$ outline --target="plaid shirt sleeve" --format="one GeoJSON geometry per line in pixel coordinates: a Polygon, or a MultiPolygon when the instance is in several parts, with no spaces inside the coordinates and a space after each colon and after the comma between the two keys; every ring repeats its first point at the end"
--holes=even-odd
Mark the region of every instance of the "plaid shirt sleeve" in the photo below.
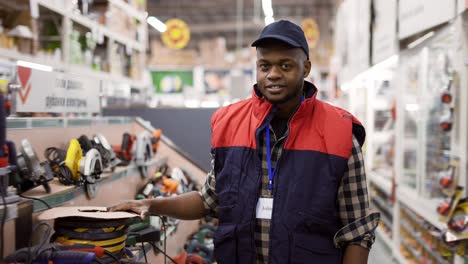
{"type": "Polygon", "coordinates": [[[343,227],[335,234],[334,241],[336,247],[343,248],[350,244],[357,245],[370,249],[375,239],[375,230],[378,225],[380,214],[379,212],[372,212],[369,208],[369,201],[363,155],[359,143],[353,135],[353,143],[352,154],[348,161],[348,168],[343,177],[338,191],[337,198],[339,211],[338,214],[341,220],[343,227]]]}
{"type": "Polygon", "coordinates": [[[211,162],[211,169],[209,173],[207,174],[207,178],[201,190],[199,193],[201,197],[206,210],[210,211],[211,214],[215,216],[217,213],[218,198],[215,189],[216,182],[214,170],[214,157],[212,157],[211,162]]]}

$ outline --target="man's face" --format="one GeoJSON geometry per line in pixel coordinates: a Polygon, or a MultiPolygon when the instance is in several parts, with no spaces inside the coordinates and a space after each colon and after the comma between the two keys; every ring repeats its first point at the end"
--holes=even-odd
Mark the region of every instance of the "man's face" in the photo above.
{"type": "Polygon", "coordinates": [[[274,104],[283,104],[298,98],[302,95],[303,83],[303,79],[310,73],[310,64],[304,52],[299,48],[292,48],[280,42],[275,42],[268,45],[263,45],[257,48],[257,84],[260,91],[268,101],[274,104]]]}

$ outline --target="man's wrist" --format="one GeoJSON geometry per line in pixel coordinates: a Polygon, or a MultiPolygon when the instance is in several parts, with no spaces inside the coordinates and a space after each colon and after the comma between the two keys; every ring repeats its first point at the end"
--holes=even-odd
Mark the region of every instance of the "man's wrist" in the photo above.
{"type": "Polygon", "coordinates": [[[161,214],[160,210],[159,210],[161,207],[161,203],[163,199],[163,197],[155,197],[157,198],[149,199],[144,199],[143,202],[144,206],[147,206],[148,210],[148,213],[151,215],[157,215],[161,214]]]}

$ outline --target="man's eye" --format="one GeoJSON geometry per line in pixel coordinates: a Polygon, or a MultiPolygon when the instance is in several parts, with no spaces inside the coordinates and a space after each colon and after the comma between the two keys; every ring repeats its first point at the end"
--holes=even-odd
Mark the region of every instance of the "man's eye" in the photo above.
{"type": "Polygon", "coordinates": [[[260,64],[259,66],[261,70],[265,70],[268,69],[269,65],[268,67],[268,64],[260,64]]]}
{"type": "Polygon", "coordinates": [[[291,68],[291,65],[289,64],[283,64],[281,65],[282,69],[287,70],[291,68]]]}

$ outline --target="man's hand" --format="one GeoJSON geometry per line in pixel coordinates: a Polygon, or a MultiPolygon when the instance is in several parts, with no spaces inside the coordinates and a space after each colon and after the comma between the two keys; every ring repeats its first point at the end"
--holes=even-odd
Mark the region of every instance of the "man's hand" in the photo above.
{"type": "Polygon", "coordinates": [[[144,201],[146,200],[127,200],[111,206],[107,208],[107,211],[111,212],[118,211],[131,211],[136,213],[139,214],[142,219],[145,219],[149,214],[149,205],[144,201]]]}
{"type": "Polygon", "coordinates": [[[135,200],[129,200],[121,202],[108,208],[108,211],[131,211],[137,213],[143,219],[149,215],[162,215],[184,220],[193,220],[201,218],[209,212],[204,207],[201,197],[197,192],[193,191],[173,197],[159,197],[151,199],[135,200]]]}

